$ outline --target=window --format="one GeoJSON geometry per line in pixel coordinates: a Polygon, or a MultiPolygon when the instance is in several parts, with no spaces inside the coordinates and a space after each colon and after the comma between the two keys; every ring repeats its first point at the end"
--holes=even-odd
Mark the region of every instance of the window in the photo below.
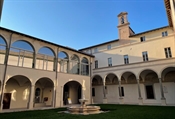
{"type": "Polygon", "coordinates": [[[167,31],[163,31],[165,32],[162,32],[162,37],[168,36],[168,32],[167,31]]]}
{"type": "Polygon", "coordinates": [[[94,98],[95,94],[95,88],[92,88],[92,95],[94,98]]]}
{"type": "Polygon", "coordinates": [[[124,55],[124,62],[125,64],[129,64],[129,60],[128,55],[124,55]]]}
{"type": "Polygon", "coordinates": [[[111,45],[108,45],[107,48],[108,50],[111,49],[111,45]]]}
{"type": "Polygon", "coordinates": [[[98,49],[96,47],[94,50],[94,53],[97,53],[98,51],[98,49]]]}
{"type": "Polygon", "coordinates": [[[169,47],[165,48],[164,47],[165,53],[166,58],[168,58],[172,57],[171,50],[171,48],[169,47]]]}
{"type": "Polygon", "coordinates": [[[140,36],[140,40],[141,42],[145,41],[145,36],[141,37],[140,36]]]}
{"type": "Polygon", "coordinates": [[[147,85],[145,86],[146,90],[146,93],[147,99],[154,99],[154,96],[153,85],[147,85]]]}
{"type": "Polygon", "coordinates": [[[119,96],[122,97],[124,96],[124,87],[121,87],[121,92],[120,90],[120,86],[119,89],[119,96]]]}
{"type": "Polygon", "coordinates": [[[98,60],[96,60],[95,63],[95,68],[98,68],[98,60]]]}
{"type": "Polygon", "coordinates": [[[112,58],[108,58],[108,66],[112,66],[112,58]]]}
{"type": "Polygon", "coordinates": [[[143,52],[142,53],[143,57],[143,61],[148,61],[148,56],[147,51],[143,52]]]}
{"type": "Polygon", "coordinates": [[[124,24],[124,17],[122,15],[121,20],[121,24],[124,24]]]}

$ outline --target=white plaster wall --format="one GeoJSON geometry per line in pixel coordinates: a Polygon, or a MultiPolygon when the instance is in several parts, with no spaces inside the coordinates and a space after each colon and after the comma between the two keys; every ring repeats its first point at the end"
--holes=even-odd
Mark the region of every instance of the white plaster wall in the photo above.
{"type": "Polygon", "coordinates": [[[106,95],[108,103],[119,103],[119,94],[118,85],[106,85],[107,89],[107,94],[106,95]]]}
{"type": "Polygon", "coordinates": [[[166,82],[162,83],[162,84],[164,88],[163,87],[164,91],[164,97],[165,95],[167,105],[175,105],[175,83],[173,82],[166,82]]]}
{"type": "Polygon", "coordinates": [[[43,94],[43,98],[46,97],[48,97],[48,101],[45,101],[46,105],[51,105],[52,104],[52,100],[53,88],[45,88],[43,94]]]}
{"type": "Polygon", "coordinates": [[[103,86],[92,86],[92,88],[95,88],[95,96],[93,98],[93,102],[96,103],[102,103],[103,101],[104,96],[103,91],[103,86]]]}
{"type": "MultiPolygon", "coordinates": [[[[4,64],[4,60],[5,60],[5,54],[0,54],[0,64],[4,64]]],[[[0,52],[1,53],[1,51],[0,52]]],[[[1,49],[0,49],[1,50],[1,49]]]]}
{"type": "Polygon", "coordinates": [[[124,88],[124,98],[123,96],[124,100],[124,103],[129,104],[138,104],[138,97],[139,99],[138,92],[138,88],[137,84],[126,84],[121,86],[125,87],[124,88]]]}
{"type": "Polygon", "coordinates": [[[17,108],[27,108],[29,98],[30,92],[30,84],[26,85],[19,86],[17,82],[14,80],[9,80],[5,88],[5,91],[3,92],[7,93],[11,93],[11,96],[10,109],[17,108]]]}

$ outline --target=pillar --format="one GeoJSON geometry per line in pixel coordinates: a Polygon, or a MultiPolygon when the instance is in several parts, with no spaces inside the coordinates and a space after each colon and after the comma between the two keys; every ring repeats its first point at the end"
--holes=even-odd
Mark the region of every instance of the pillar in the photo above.
{"type": "Polygon", "coordinates": [[[139,105],[142,105],[143,104],[143,100],[141,94],[140,84],[139,81],[141,80],[137,79],[138,88],[138,92],[139,98],[138,97],[139,105]]]}
{"type": "Polygon", "coordinates": [[[79,62],[79,75],[81,75],[81,62],[79,62]]]}
{"type": "Polygon", "coordinates": [[[160,89],[161,93],[161,105],[166,105],[166,100],[164,96],[163,88],[162,84],[162,80],[163,79],[159,78],[160,89]]]}
{"type": "Polygon", "coordinates": [[[103,82],[103,92],[104,96],[103,101],[104,104],[107,103],[107,100],[105,88],[105,82],[103,82]]]}
{"type": "Polygon", "coordinates": [[[34,103],[34,95],[35,89],[35,85],[31,85],[30,94],[29,102],[28,107],[29,109],[33,109],[34,103]]]}
{"type": "Polygon", "coordinates": [[[3,102],[4,92],[6,84],[4,84],[4,87],[2,84],[2,91],[1,89],[2,93],[1,91],[1,96],[0,109],[0,113],[3,109],[3,102]]]}
{"type": "Polygon", "coordinates": [[[55,101],[56,89],[54,85],[52,93],[52,102],[51,103],[52,107],[55,107],[55,101]]]}
{"type": "Polygon", "coordinates": [[[121,87],[121,79],[119,82],[119,96],[120,96],[119,100],[119,104],[124,104],[124,100],[122,96],[121,87]]]}

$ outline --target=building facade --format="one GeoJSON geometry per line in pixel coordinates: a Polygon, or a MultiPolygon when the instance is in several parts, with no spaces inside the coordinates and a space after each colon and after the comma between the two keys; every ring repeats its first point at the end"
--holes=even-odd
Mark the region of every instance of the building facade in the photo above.
{"type": "Polygon", "coordinates": [[[118,16],[118,27],[119,39],[96,45],[78,50],[56,44],[31,36],[4,28],[0,27],[0,108],[1,112],[6,109],[33,109],[47,107],[61,107],[68,104],[77,104],[79,103],[78,99],[83,98],[89,99],[89,103],[103,103],[153,105],[175,105],[175,24],[174,0],[165,0],[165,8],[166,8],[169,26],[167,26],[136,34],[131,28],[128,19],[128,12],[121,12],[118,16]]]}
{"type": "Polygon", "coordinates": [[[119,39],[81,49],[79,50],[87,53],[95,55],[94,61],[92,67],[92,73],[93,73],[91,78],[92,82],[92,99],[94,103],[111,103],[128,104],[161,105],[175,105],[175,29],[175,17],[174,0],[165,0],[165,5],[167,13],[168,18],[169,26],[167,26],[143,32],[137,34],[130,28],[130,24],[127,18],[128,14],[127,12],[121,12],[118,16],[118,29],[119,39]]]}

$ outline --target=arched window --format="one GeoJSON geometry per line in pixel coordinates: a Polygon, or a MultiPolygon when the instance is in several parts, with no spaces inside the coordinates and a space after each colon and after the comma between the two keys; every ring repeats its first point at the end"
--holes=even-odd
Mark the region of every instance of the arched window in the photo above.
{"type": "Polygon", "coordinates": [[[12,65],[24,67],[33,68],[34,60],[33,55],[34,57],[34,51],[33,46],[28,43],[27,41],[20,40],[15,42],[11,45],[10,50],[8,62],[9,65],[12,65]]]}
{"type": "Polygon", "coordinates": [[[79,74],[79,66],[80,62],[79,64],[79,59],[77,55],[73,55],[71,56],[70,67],[70,73],[77,74],[79,74]]]}
{"type": "Polygon", "coordinates": [[[122,15],[121,20],[121,24],[124,24],[124,17],[122,15]]]}
{"type": "Polygon", "coordinates": [[[88,59],[87,58],[83,58],[81,62],[81,74],[84,75],[89,75],[89,66],[88,59]]]}
{"type": "Polygon", "coordinates": [[[6,52],[6,43],[3,37],[0,36],[0,64],[4,64],[6,52]]]}
{"type": "Polygon", "coordinates": [[[59,51],[58,58],[58,66],[57,70],[58,72],[62,72],[67,73],[69,69],[68,68],[68,63],[69,59],[67,54],[65,52],[61,51],[60,53],[59,51]]]}
{"type": "Polygon", "coordinates": [[[39,69],[47,70],[54,71],[55,69],[54,65],[55,63],[55,54],[54,53],[50,48],[46,47],[42,47],[42,49],[41,47],[39,51],[38,51],[36,63],[36,68],[39,69]]]}

